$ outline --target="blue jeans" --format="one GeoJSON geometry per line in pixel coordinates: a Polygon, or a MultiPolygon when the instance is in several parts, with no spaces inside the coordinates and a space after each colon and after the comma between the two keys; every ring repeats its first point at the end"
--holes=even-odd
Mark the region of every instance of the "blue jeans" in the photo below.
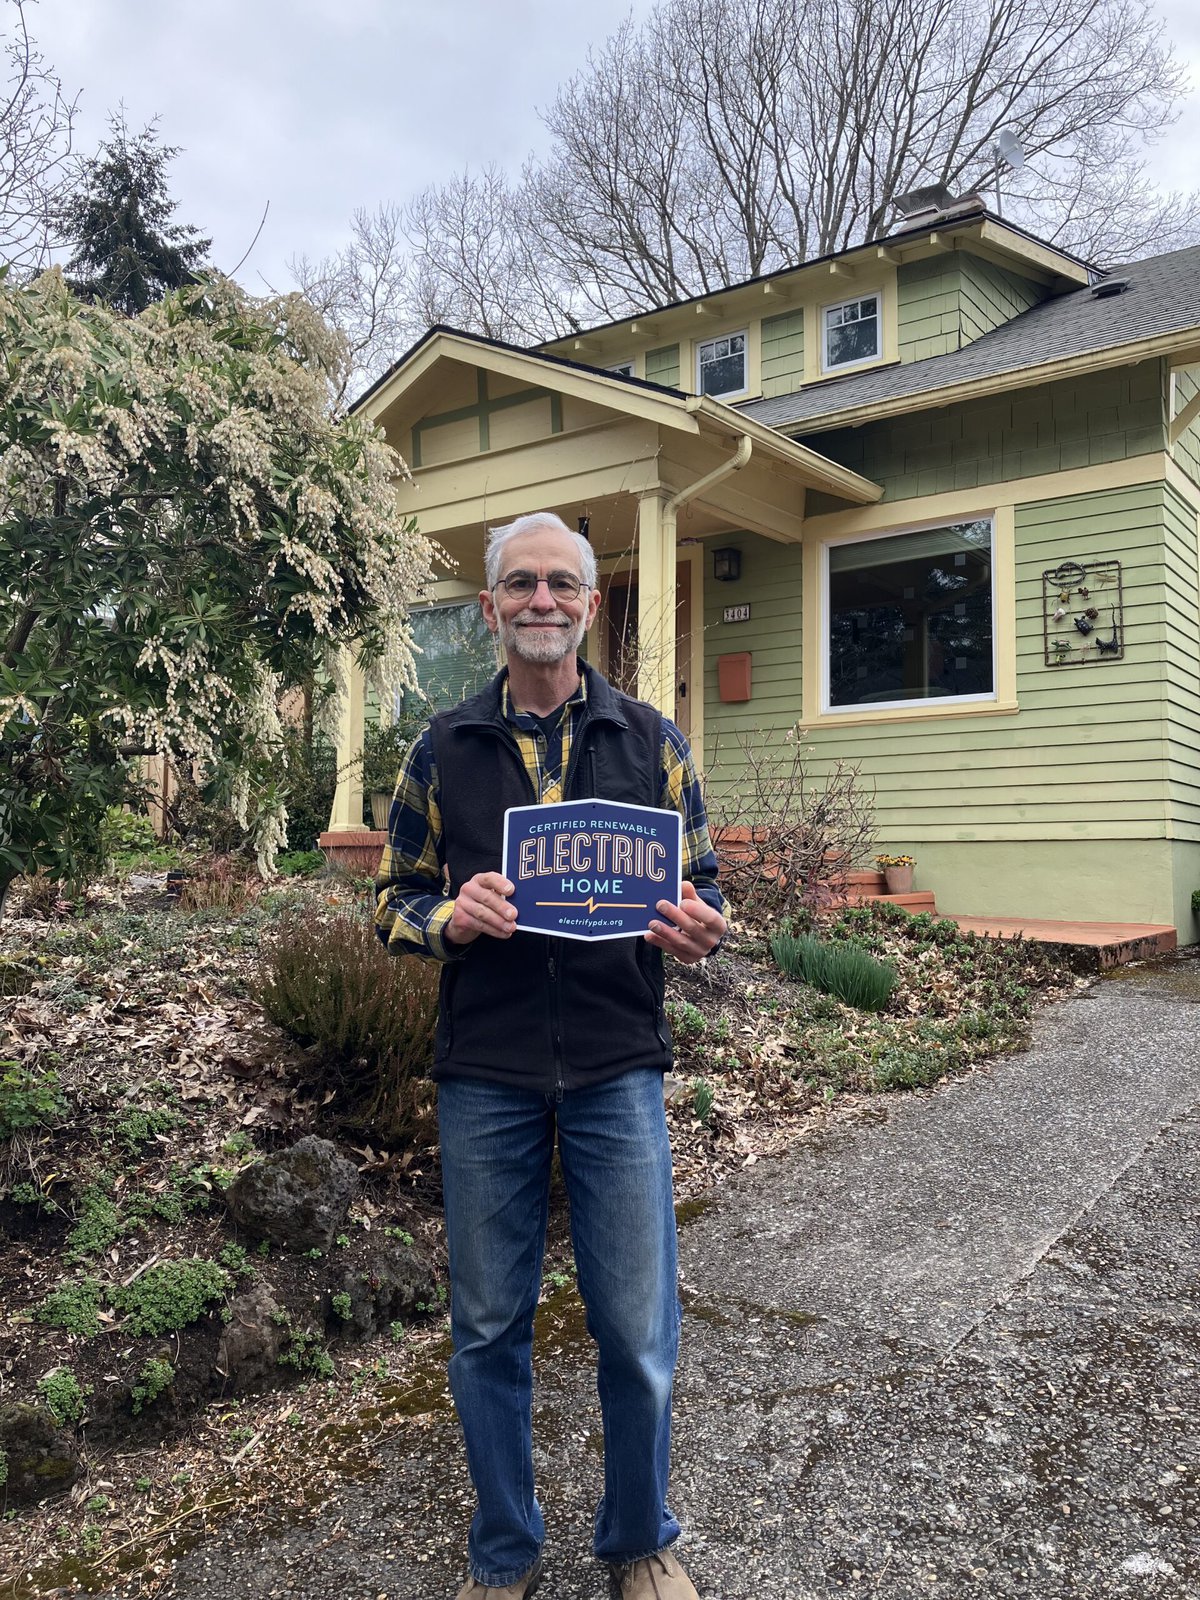
{"type": "Polygon", "coordinates": [[[604,1430],[605,1488],[596,1513],[594,1549],[602,1560],[625,1563],[655,1553],[678,1537],[681,1528],[666,1506],[673,1380],[680,1325],[670,1151],[659,1071],[638,1070],[562,1097],[461,1078],[440,1082],[438,1099],[446,1222],[450,1261],[453,1354],[448,1369],[478,1502],[469,1537],[470,1569],[476,1581],[499,1588],[512,1583],[534,1564],[544,1540],[544,1524],[534,1487],[531,1441],[532,1337],[545,1240],[551,1163],[556,1131],[570,1205],[573,1248],[589,1332],[598,1347],[598,1387],[604,1430]]]}

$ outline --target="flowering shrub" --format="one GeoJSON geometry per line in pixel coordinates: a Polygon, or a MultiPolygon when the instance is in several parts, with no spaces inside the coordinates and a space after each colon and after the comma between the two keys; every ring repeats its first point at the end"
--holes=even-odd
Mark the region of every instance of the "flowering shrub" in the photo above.
{"type": "Polygon", "coordinates": [[[432,547],[398,514],[392,482],[404,465],[367,420],[333,418],[329,401],[345,359],[344,346],[299,294],[259,302],[219,277],[178,291],[134,319],[76,301],[57,269],[21,286],[0,278],[0,685],[0,883],[41,866],[54,877],[81,877],[103,860],[101,825],[108,807],[128,797],[138,756],[163,753],[222,782],[235,817],[251,831],[264,870],[286,837],[277,699],[284,683],[310,681],[318,668],[341,681],[341,648],[355,646],[383,701],[414,681],[406,611],[430,583],[432,547]]]}

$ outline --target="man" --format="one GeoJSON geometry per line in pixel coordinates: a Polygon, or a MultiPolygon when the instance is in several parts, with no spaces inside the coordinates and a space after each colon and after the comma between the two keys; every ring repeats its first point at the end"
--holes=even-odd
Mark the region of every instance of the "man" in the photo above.
{"type": "Polygon", "coordinates": [[[599,607],[594,555],[588,543],[551,513],[535,513],[490,533],[480,605],[487,624],[505,646],[507,667],[484,692],[433,719],[407,754],[399,775],[380,875],[377,926],[390,949],[443,961],[435,1062],[451,1287],[452,1356],[448,1370],[478,1501],[469,1536],[470,1577],[457,1600],[526,1600],[541,1582],[544,1524],[534,1489],[531,1441],[532,1329],[540,1285],[552,1153],[556,1137],[568,1195],[579,1286],[598,1351],[598,1387],[604,1423],[605,1489],[596,1514],[594,1552],[609,1565],[611,1594],[625,1600],[698,1600],[670,1547],[681,1530],[666,1504],[672,1391],[680,1321],[670,1157],[661,1084],[671,1051],[663,1009],[662,951],[688,963],[708,956],[725,932],[714,857],[690,752],[680,731],[652,707],[619,694],[575,654],[599,607]],[[501,867],[503,816],[508,807],[594,796],[682,812],[685,880],[680,905],[658,902],[659,919],[644,938],[578,943],[520,931],[501,867]]]}

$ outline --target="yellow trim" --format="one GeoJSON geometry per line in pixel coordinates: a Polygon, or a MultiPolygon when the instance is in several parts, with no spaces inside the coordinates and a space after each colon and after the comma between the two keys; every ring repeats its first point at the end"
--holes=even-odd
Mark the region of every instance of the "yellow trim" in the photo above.
{"type": "Polygon", "coordinates": [[[1182,433],[1187,430],[1200,414],[1200,390],[1197,391],[1180,411],[1171,418],[1168,436],[1169,444],[1173,449],[1182,433]]]}
{"type": "MultiPolygon", "coordinates": [[[[801,427],[808,432],[850,426],[1048,383],[1098,370],[1129,365],[1179,352],[1192,352],[1200,348],[1200,325],[1175,332],[1102,348],[1053,361],[1016,368],[990,376],[975,376],[947,385],[803,417],[781,418],[772,426],[781,429],[801,427]]],[[[809,340],[805,336],[806,366],[809,340]]]]}
{"type": "Polygon", "coordinates": [[[1042,500],[1064,498],[1161,481],[1185,476],[1164,452],[1153,452],[1119,461],[1050,474],[1007,480],[926,496],[920,496],[810,517],[805,524],[805,537],[827,538],[844,533],[882,530],[919,521],[960,520],[962,516],[993,509],[998,505],[1023,505],[1042,500]]]}
{"type": "Polygon", "coordinates": [[[898,286],[895,268],[878,259],[864,265],[861,279],[856,272],[854,283],[839,286],[828,281],[818,281],[803,304],[804,340],[804,367],[802,385],[805,389],[854,373],[866,372],[899,360],[898,319],[898,286]],[[824,369],[824,312],[832,307],[873,294],[880,296],[880,350],[877,358],[847,367],[824,369]],[[829,292],[836,287],[839,292],[829,292]]]}
{"type": "Polygon", "coordinates": [[[871,514],[883,508],[871,507],[857,528],[827,529],[824,537],[805,539],[802,570],[802,720],[805,728],[918,721],[939,717],[1008,714],[1017,713],[1016,665],[1015,506],[993,503],[984,508],[965,510],[952,517],[900,512],[894,504],[890,523],[880,526],[871,514]],[[824,552],[831,546],[892,533],[899,535],[987,514],[992,520],[993,621],[994,629],[994,695],[993,699],[947,704],[932,702],[858,711],[824,711],[827,624],[824,552]]]}
{"type": "Polygon", "coordinates": [[[1177,491],[1196,511],[1200,514],[1200,485],[1188,475],[1173,458],[1168,458],[1164,480],[1177,491]]]}
{"type": "MultiPolygon", "coordinates": [[[[871,242],[840,252],[835,262],[823,260],[804,263],[764,278],[698,297],[719,322],[734,327],[762,314],[772,314],[781,300],[796,305],[813,303],[825,296],[833,277],[830,267],[847,266],[867,284],[881,263],[890,267],[923,259],[931,254],[930,233],[922,232],[871,242]]],[[[945,244],[1064,288],[1088,283],[1087,268],[1009,229],[1001,222],[976,219],[959,225],[952,219],[937,230],[937,237],[945,244]]],[[[626,319],[586,330],[579,336],[615,352],[632,338],[649,338],[656,343],[685,342],[693,336],[696,320],[695,299],[650,312],[649,318],[626,319]]],[[[570,355],[574,335],[540,345],[544,351],[570,355]]]]}
{"type": "Polygon", "coordinates": [[[633,388],[619,378],[597,372],[580,372],[520,352],[500,350],[484,342],[457,335],[437,333],[390,376],[387,381],[362,404],[360,413],[378,422],[426,372],[442,360],[450,360],[601,405],[609,406],[625,415],[634,416],[687,432],[696,431],[680,399],[633,388]]]}

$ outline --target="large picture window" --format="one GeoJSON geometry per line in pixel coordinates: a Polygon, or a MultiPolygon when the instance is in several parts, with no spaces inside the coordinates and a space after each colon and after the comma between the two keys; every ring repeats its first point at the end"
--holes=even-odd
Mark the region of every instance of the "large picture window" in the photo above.
{"type": "Polygon", "coordinates": [[[824,329],[823,363],[825,370],[839,369],[876,359],[881,353],[880,330],[880,298],[877,293],[824,308],[824,329]]]}
{"type": "Polygon", "coordinates": [[[747,385],[746,362],[746,333],[740,332],[702,343],[697,347],[698,389],[699,394],[715,397],[744,392],[747,385]]]}
{"type": "Polygon", "coordinates": [[[992,522],[985,519],[830,545],[827,550],[828,710],[913,704],[934,700],[994,699],[992,522]]]}

